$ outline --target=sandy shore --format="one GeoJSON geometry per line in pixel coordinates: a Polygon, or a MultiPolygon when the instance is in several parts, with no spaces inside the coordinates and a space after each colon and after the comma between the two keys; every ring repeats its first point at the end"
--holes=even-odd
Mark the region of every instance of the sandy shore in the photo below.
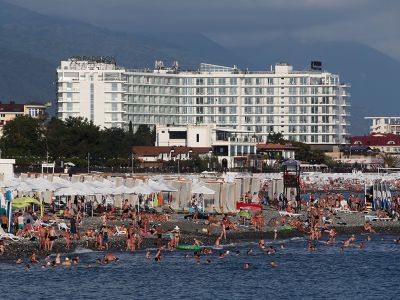
{"type": "MultiPolygon", "coordinates": [[[[181,230],[182,236],[181,244],[193,244],[193,238],[199,239],[206,245],[213,245],[221,230],[218,226],[210,237],[204,232],[208,226],[202,221],[195,223],[191,221],[184,220],[182,215],[174,215],[170,221],[160,224],[165,232],[172,230],[175,226],[179,226],[181,230]]],[[[277,243],[282,239],[305,236],[296,230],[280,230],[280,227],[275,227],[266,226],[264,231],[255,231],[251,227],[240,226],[237,231],[227,231],[227,240],[222,241],[223,244],[239,243],[246,241],[256,241],[262,238],[271,241],[275,228],[278,230],[278,238],[277,243]]],[[[339,234],[347,235],[352,233],[357,234],[364,232],[363,225],[365,221],[365,214],[360,212],[354,213],[348,213],[338,212],[335,221],[333,225],[337,230],[339,234]],[[339,222],[347,225],[340,225],[339,222]]],[[[51,253],[43,251],[38,251],[38,241],[26,241],[18,242],[6,241],[6,251],[4,255],[0,256],[0,260],[6,260],[27,257],[34,251],[38,252],[39,257],[43,257],[51,253]]],[[[377,233],[400,235],[400,221],[391,221],[385,222],[379,221],[375,221],[371,223],[377,233]]],[[[74,252],[78,249],[85,249],[96,250],[94,238],[85,240],[72,240],[70,252],[74,252]]],[[[114,252],[125,251],[125,243],[126,239],[122,237],[111,237],[109,241],[109,250],[114,252]]],[[[83,230],[90,225],[95,228],[99,228],[101,224],[99,218],[85,218],[81,230],[83,230]]],[[[65,239],[61,238],[55,241],[52,253],[65,253],[65,239]]],[[[157,241],[155,237],[145,237],[142,244],[142,249],[157,247],[157,241]]],[[[267,225],[272,218],[279,218],[279,213],[274,210],[265,210],[264,213],[267,225]]],[[[128,222],[117,221],[108,223],[112,226],[124,224],[128,226],[128,222]]],[[[167,239],[162,241],[166,243],[167,239]]]]}

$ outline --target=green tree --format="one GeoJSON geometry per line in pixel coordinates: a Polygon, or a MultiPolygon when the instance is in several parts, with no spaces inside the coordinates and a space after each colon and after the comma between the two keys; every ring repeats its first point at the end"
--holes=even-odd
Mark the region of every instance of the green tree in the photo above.
{"type": "Polygon", "coordinates": [[[134,137],[135,145],[146,146],[150,146],[154,145],[153,141],[152,134],[149,127],[147,125],[141,124],[138,127],[137,131],[135,132],[134,137]]]}
{"type": "Polygon", "coordinates": [[[18,158],[30,157],[34,157],[39,160],[45,157],[47,149],[44,133],[45,133],[44,124],[44,120],[33,118],[29,116],[17,116],[14,120],[7,122],[3,129],[3,135],[0,140],[0,148],[1,148],[3,157],[16,157],[18,163],[18,158]]]}
{"type": "Polygon", "coordinates": [[[282,133],[278,132],[278,133],[273,132],[268,134],[267,140],[269,143],[280,144],[284,144],[286,142],[284,138],[283,137],[282,133]]]}

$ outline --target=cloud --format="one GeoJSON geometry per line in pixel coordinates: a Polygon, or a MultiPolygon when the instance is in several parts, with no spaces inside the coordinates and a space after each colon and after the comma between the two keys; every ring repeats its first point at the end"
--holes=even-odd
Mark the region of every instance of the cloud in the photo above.
{"type": "Polygon", "coordinates": [[[43,13],[78,19],[100,26],[118,30],[138,32],[201,32],[226,45],[235,45],[243,43],[256,43],[261,39],[267,39],[273,37],[294,37],[302,39],[344,40],[353,40],[366,44],[400,59],[400,38],[397,31],[400,26],[400,1],[396,0],[241,0],[202,0],[198,1],[182,0],[33,0],[14,0],[11,2],[43,13]]]}

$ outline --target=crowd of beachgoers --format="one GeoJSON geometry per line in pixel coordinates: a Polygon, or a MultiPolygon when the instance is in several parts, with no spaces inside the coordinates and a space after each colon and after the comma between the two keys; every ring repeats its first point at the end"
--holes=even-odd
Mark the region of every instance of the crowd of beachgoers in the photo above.
{"type": "MultiPolygon", "coordinates": [[[[32,265],[40,264],[43,268],[60,265],[69,266],[79,263],[79,256],[69,256],[74,244],[79,241],[94,244],[95,250],[107,252],[104,256],[99,258],[96,263],[105,264],[119,259],[110,252],[110,239],[122,239],[124,243],[124,250],[134,253],[138,250],[145,250],[145,257],[160,261],[167,251],[176,251],[181,245],[191,250],[196,249],[195,257],[199,260],[201,255],[206,255],[217,252],[221,259],[228,254],[220,249],[229,236],[238,231],[251,232],[265,232],[268,227],[272,233],[271,242],[277,244],[282,231],[292,231],[308,237],[307,249],[311,251],[317,250],[317,245],[313,242],[325,238],[327,245],[338,245],[340,250],[350,246],[364,247],[365,240],[355,244],[357,240],[354,234],[337,243],[336,238],[338,225],[346,225],[339,216],[344,213],[349,214],[371,213],[362,197],[351,194],[347,197],[339,193],[321,193],[304,195],[300,203],[293,197],[286,198],[281,195],[270,196],[261,188],[258,199],[264,210],[250,211],[242,210],[235,214],[203,214],[198,208],[197,198],[192,199],[193,214],[187,214],[186,227],[201,225],[202,231],[194,233],[194,229],[184,233],[178,225],[169,230],[165,224],[177,224],[177,215],[170,208],[160,212],[153,210],[139,211],[126,200],[121,207],[116,207],[99,205],[95,211],[97,217],[90,217],[86,211],[84,203],[77,197],[71,198],[62,216],[51,209],[45,212],[41,218],[40,210],[35,210],[31,207],[15,211],[11,219],[12,228],[9,233],[7,225],[9,220],[4,213],[1,217],[1,228],[0,255],[7,255],[14,242],[36,243],[37,247],[28,258],[16,257],[16,264],[22,264],[29,269],[32,265]],[[156,248],[155,254],[143,247],[143,242],[147,239],[152,239],[156,248]],[[55,254],[54,243],[61,243],[65,248],[61,251],[65,254],[63,260],[59,248],[55,254]],[[182,237],[185,233],[192,237],[191,243],[182,245],[182,237]],[[94,218],[98,222],[89,222],[94,218]],[[39,255],[45,259],[38,259],[39,255]]],[[[379,205],[372,216],[360,225],[363,231],[369,234],[375,233],[373,220],[398,220],[400,209],[400,196],[395,196],[388,211],[379,205]]],[[[277,250],[271,243],[268,247],[266,239],[260,239],[259,244],[260,250],[272,255],[277,250]]]]}

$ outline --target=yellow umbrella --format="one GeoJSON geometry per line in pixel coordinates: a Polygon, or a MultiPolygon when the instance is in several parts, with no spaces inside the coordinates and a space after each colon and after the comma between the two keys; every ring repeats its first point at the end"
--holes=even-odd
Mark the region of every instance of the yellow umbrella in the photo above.
{"type": "Polygon", "coordinates": [[[36,199],[28,197],[23,197],[21,198],[17,198],[13,200],[12,201],[12,207],[15,208],[19,209],[24,208],[32,204],[39,205],[41,209],[41,216],[43,216],[43,202],[36,199]]]}

